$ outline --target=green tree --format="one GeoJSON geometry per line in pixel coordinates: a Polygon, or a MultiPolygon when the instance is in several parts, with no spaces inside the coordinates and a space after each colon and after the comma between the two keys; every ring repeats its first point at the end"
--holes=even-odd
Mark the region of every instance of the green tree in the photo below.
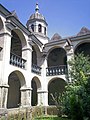
{"type": "Polygon", "coordinates": [[[52,97],[55,102],[57,107],[60,112],[58,113],[62,113],[66,115],[73,120],[90,120],[90,59],[87,55],[86,58],[82,52],[81,54],[77,54],[73,59],[71,59],[68,63],[70,67],[69,72],[68,70],[68,74],[66,78],[67,78],[67,81],[70,81],[66,87],[66,88],[65,92],[61,95],[62,94],[58,95],[60,96],[52,95],[52,97]]]}
{"type": "Polygon", "coordinates": [[[71,78],[71,83],[77,85],[82,85],[86,84],[87,80],[88,77],[90,77],[86,75],[89,73],[90,73],[90,59],[87,55],[86,58],[83,53],[79,54],[78,54],[74,56],[75,57],[71,59],[68,63],[70,67],[69,72],[68,70],[69,76],[70,80],[71,78]]]}
{"type": "Polygon", "coordinates": [[[75,58],[70,60],[72,61],[69,61],[70,70],[68,72],[68,77],[66,78],[69,78],[70,82],[66,87],[66,92],[64,92],[63,97],[62,103],[63,109],[62,109],[64,114],[65,114],[73,120],[78,120],[76,119],[84,120],[82,119],[86,118],[90,119],[90,111],[89,113],[90,109],[90,79],[89,75],[90,71],[90,59],[87,55],[86,57],[81,53],[82,54],[77,54],[77,56],[73,57],[75,58]]]}

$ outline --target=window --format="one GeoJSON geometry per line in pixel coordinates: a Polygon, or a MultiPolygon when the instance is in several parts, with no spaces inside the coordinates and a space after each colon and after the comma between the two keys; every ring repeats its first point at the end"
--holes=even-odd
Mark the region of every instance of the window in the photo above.
{"type": "Polygon", "coordinates": [[[46,27],[44,27],[44,33],[46,36],[46,27]]]}
{"type": "Polygon", "coordinates": [[[42,27],[40,23],[38,26],[38,32],[42,32],[42,27]]]}
{"type": "Polygon", "coordinates": [[[2,60],[3,54],[3,50],[2,49],[4,48],[0,47],[0,60],[2,60]]]}
{"type": "Polygon", "coordinates": [[[4,30],[3,29],[3,23],[1,17],[0,19],[0,31],[4,30]]]}
{"type": "Polygon", "coordinates": [[[34,33],[34,25],[32,23],[31,28],[34,33]]]}

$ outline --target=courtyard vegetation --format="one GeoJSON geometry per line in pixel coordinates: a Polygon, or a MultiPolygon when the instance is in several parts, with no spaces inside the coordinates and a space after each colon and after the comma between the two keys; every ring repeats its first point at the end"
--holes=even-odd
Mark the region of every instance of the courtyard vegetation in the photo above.
{"type": "Polygon", "coordinates": [[[66,89],[64,93],[59,95],[58,97],[53,95],[53,100],[54,100],[56,105],[58,109],[60,114],[59,115],[59,116],[63,114],[67,116],[69,118],[73,120],[90,120],[90,57],[86,56],[85,57],[83,53],[79,54],[78,54],[72,59],[69,62],[70,69],[69,69],[67,77],[68,82],[68,86],[67,84],[66,89]]]}

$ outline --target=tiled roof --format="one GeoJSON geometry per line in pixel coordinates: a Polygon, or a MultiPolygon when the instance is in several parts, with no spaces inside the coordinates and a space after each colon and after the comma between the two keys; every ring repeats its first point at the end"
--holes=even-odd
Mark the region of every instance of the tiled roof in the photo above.
{"type": "Polygon", "coordinates": [[[90,30],[88,28],[84,27],[82,27],[80,31],[77,35],[78,36],[80,36],[86,34],[90,34],[90,30]]]}
{"type": "Polygon", "coordinates": [[[55,33],[51,39],[52,40],[58,40],[62,39],[60,35],[57,33],[55,33]]]}

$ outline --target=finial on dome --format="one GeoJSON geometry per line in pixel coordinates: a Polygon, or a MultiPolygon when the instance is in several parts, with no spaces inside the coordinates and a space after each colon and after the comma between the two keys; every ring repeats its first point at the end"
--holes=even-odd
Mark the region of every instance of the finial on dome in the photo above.
{"type": "Polygon", "coordinates": [[[36,9],[35,10],[37,14],[39,10],[38,3],[36,3],[36,9]]]}

